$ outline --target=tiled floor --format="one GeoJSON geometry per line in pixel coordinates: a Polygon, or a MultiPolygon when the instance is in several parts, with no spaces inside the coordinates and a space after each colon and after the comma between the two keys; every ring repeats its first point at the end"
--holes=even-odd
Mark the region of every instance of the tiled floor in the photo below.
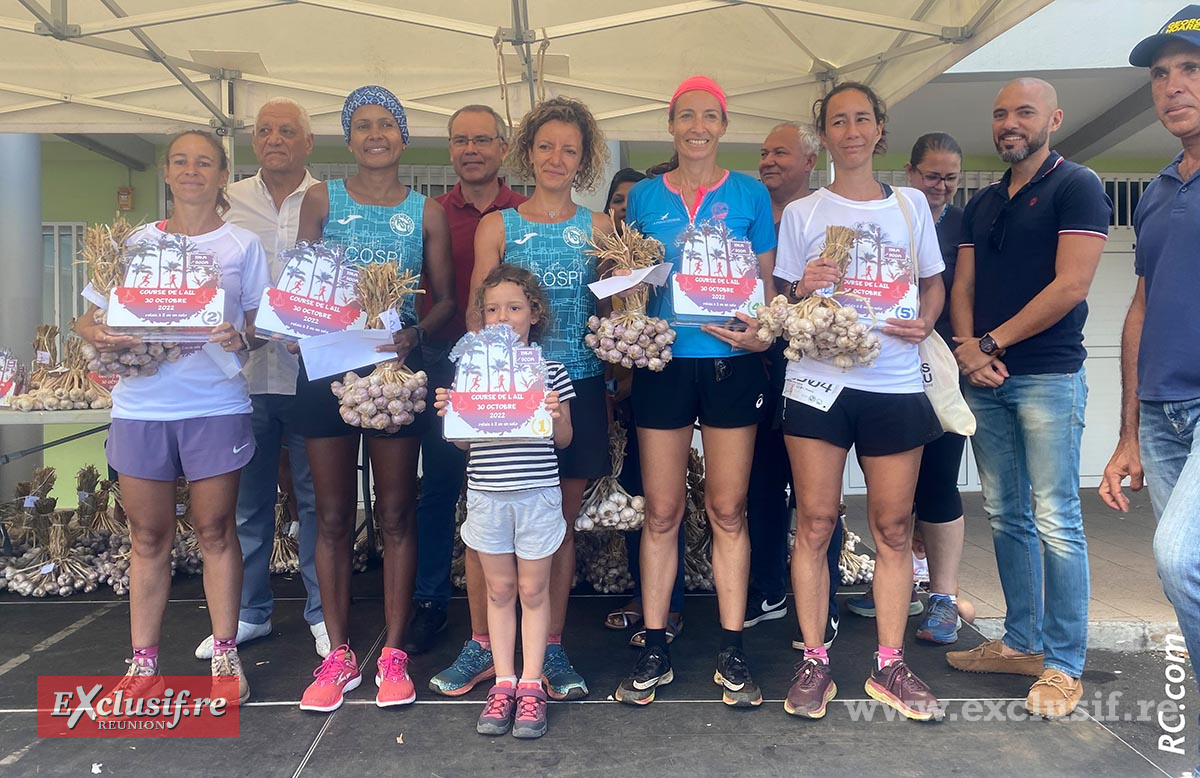
{"type": "MultiPolygon", "coordinates": [[[[1146,492],[1132,495],[1130,513],[1122,514],[1112,511],[1101,502],[1094,489],[1083,489],[1081,494],[1091,570],[1091,597],[1088,619],[1093,622],[1160,623],[1175,622],[1175,615],[1162,590],[1154,565],[1152,543],[1155,523],[1146,492]]],[[[990,529],[983,512],[981,494],[963,494],[966,522],[966,536],[960,575],[960,593],[976,603],[977,618],[1003,618],[1004,600],[997,571],[995,555],[990,529]]],[[[865,497],[849,497],[847,501],[849,526],[870,544],[865,517],[865,497]]]]}

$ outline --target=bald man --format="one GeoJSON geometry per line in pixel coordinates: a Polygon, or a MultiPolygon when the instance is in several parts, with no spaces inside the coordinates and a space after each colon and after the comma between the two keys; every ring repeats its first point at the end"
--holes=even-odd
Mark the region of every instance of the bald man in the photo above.
{"type": "Polygon", "coordinates": [[[971,650],[947,653],[948,663],[963,671],[1013,673],[1036,677],[1024,704],[1032,714],[1057,717],[1071,714],[1082,695],[1081,677],[1086,653],[1089,569],[1078,491],[1080,451],[1087,391],[1084,370],[1083,328],[1087,315],[1086,299],[1107,235],[1112,206],[1096,174],[1050,150],[1049,140],[1064,119],[1053,86],[1039,79],[1021,78],[1004,85],[995,99],[992,118],[993,139],[1000,158],[1011,165],[1001,180],[977,192],[966,208],[951,302],[956,357],[965,380],[964,395],[978,421],[978,430],[972,441],[993,536],[1006,607],[1004,636],[971,650]]]}

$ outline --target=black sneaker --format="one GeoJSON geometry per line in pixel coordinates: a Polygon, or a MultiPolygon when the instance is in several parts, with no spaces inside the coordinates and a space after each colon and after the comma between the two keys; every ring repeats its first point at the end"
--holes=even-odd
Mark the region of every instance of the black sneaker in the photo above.
{"type": "Polygon", "coordinates": [[[836,609],[828,615],[826,627],[824,635],[824,645],[826,649],[830,648],[835,640],[838,634],[840,622],[840,615],[836,609]]]}
{"type": "MultiPolygon", "coordinates": [[[[824,645],[826,649],[830,648],[835,640],[838,634],[840,623],[840,616],[838,612],[834,612],[829,614],[824,634],[824,645]]],[[[802,632],[798,629],[792,641],[791,645],[794,650],[803,651],[805,647],[802,632]]]]}
{"type": "Polygon", "coordinates": [[[416,601],[412,617],[407,632],[406,640],[403,647],[405,652],[411,655],[427,652],[434,642],[437,634],[444,630],[447,624],[447,612],[445,607],[432,601],[416,601]]]}
{"type": "Polygon", "coordinates": [[[669,655],[663,648],[652,646],[643,650],[631,676],[624,679],[616,690],[615,697],[619,702],[636,705],[644,705],[654,701],[656,687],[672,683],[673,675],[669,655]]]}
{"type": "Polygon", "coordinates": [[[787,614],[786,596],[773,603],[768,599],[759,600],[756,596],[747,601],[745,618],[743,628],[750,628],[764,621],[782,618],[787,614]]]}
{"type": "Polygon", "coordinates": [[[760,687],[752,680],[749,669],[741,648],[729,647],[722,651],[718,656],[714,682],[723,687],[723,702],[731,706],[744,707],[759,706],[763,700],[760,687]]]}

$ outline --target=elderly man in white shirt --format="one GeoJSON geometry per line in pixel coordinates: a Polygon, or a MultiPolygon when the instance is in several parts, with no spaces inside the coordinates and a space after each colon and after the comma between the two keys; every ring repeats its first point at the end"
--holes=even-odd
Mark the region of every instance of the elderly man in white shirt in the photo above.
{"type": "MultiPolygon", "coordinates": [[[[307,595],[304,617],[313,636],[317,653],[324,658],[331,650],[323,619],[314,561],[316,530],[313,484],[303,438],[289,429],[298,373],[298,361],[281,342],[270,342],[252,353],[244,368],[253,403],[252,419],[257,451],[242,473],[237,505],[237,528],[243,556],[244,572],[237,638],[239,644],[270,634],[274,602],[269,577],[269,561],[274,540],[276,494],[282,447],[286,445],[292,478],[292,498],[298,507],[300,571],[307,595]]],[[[227,192],[231,207],[224,218],[255,233],[263,241],[273,282],[277,282],[283,267],[278,253],[295,245],[301,205],[307,188],[319,182],[307,170],[305,162],[314,145],[309,116],[302,106],[286,98],[274,98],[263,105],[256,116],[252,146],[261,168],[255,176],[228,185],[227,192]]],[[[196,648],[196,657],[204,659],[212,656],[213,640],[211,634],[196,648]]]]}

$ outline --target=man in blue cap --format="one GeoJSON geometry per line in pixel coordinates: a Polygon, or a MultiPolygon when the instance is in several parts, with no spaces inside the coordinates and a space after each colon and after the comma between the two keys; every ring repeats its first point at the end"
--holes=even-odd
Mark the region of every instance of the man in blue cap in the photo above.
{"type": "Polygon", "coordinates": [[[1200,450],[1196,427],[1200,416],[1200,316],[1196,314],[1197,262],[1200,257],[1200,69],[1200,5],[1189,5],[1169,20],[1157,33],[1140,42],[1129,55],[1130,65],[1149,68],[1154,106],[1162,125],[1181,142],[1182,151],[1145,190],[1135,212],[1137,286],[1125,321],[1122,338],[1122,404],[1119,442],[1105,471],[1099,494],[1111,508],[1127,512],[1130,503],[1120,488],[1127,475],[1135,492],[1147,483],[1158,524],[1154,540],[1155,560],[1166,595],[1174,607],[1196,671],[1200,648],[1200,459],[1192,454],[1200,450]]]}

